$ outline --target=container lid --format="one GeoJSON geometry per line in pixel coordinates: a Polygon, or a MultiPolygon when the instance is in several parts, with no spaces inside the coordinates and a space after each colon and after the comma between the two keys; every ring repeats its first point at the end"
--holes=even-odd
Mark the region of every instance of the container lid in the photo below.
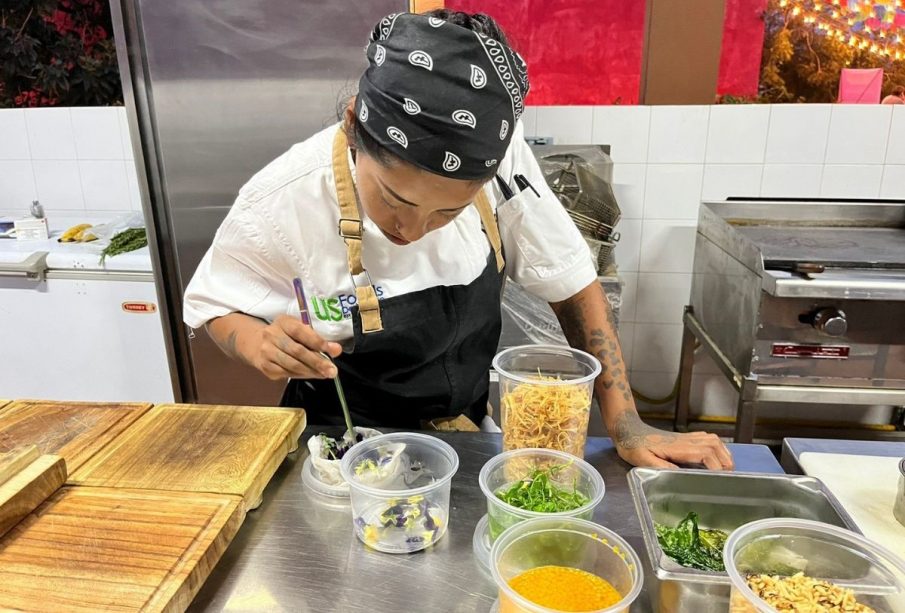
{"type": "Polygon", "coordinates": [[[489,517],[485,514],[478,522],[475,529],[473,537],[473,552],[478,566],[488,579],[492,579],[490,568],[490,557],[491,547],[489,529],[489,517]]]}
{"type": "Polygon", "coordinates": [[[302,480],[305,485],[316,493],[333,498],[342,499],[346,499],[350,498],[349,485],[347,482],[337,485],[333,485],[325,483],[318,478],[314,470],[309,456],[305,459],[302,469],[302,480]]]}

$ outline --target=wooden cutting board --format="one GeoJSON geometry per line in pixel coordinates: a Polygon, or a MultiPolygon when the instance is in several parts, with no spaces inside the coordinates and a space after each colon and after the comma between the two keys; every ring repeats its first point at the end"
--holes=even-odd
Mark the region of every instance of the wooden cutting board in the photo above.
{"type": "Polygon", "coordinates": [[[64,487],[24,520],[0,541],[0,610],[58,613],[92,613],[108,611],[184,611],[238,530],[245,515],[241,498],[235,496],[97,488],[64,487]]]}
{"type": "Polygon", "coordinates": [[[64,458],[70,474],[112,440],[152,406],[147,403],[93,403],[19,400],[0,410],[0,453],[11,451],[26,445],[36,445],[41,453],[58,455],[64,458]]]}
{"type": "Polygon", "coordinates": [[[41,456],[34,445],[16,451],[0,455],[0,538],[4,535],[63,485],[67,475],[64,461],[60,456],[47,455],[41,456]]]}
{"type": "Polygon", "coordinates": [[[819,478],[836,497],[867,538],[884,545],[899,556],[905,557],[905,526],[899,524],[893,513],[893,507],[897,493],[899,473],[898,464],[901,458],[806,452],[801,454],[799,462],[805,474],[819,478]]]}
{"type": "Polygon", "coordinates": [[[69,483],[92,486],[203,492],[241,495],[250,509],[259,505],[263,489],[287,454],[297,448],[299,435],[305,426],[304,410],[210,405],[185,405],[172,404],[155,406],[123,434],[80,468],[72,472],[69,483]]]}

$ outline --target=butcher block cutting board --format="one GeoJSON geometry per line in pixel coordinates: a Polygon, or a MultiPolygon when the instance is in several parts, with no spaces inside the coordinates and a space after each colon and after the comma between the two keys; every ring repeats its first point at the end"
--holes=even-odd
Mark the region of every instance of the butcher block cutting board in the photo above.
{"type": "Polygon", "coordinates": [[[70,483],[90,486],[203,492],[238,495],[244,497],[248,508],[254,508],[259,504],[263,489],[287,454],[297,448],[299,435],[305,426],[304,410],[210,405],[189,405],[169,404],[154,407],[112,443],[71,474],[70,483]]]}
{"type": "Polygon", "coordinates": [[[9,452],[26,445],[36,445],[40,453],[58,455],[64,458],[70,474],[111,441],[152,406],[148,403],[92,403],[20,400],[0,409],[0,453],[9,452]]]}
{"type": "Polygon", "coordinates": [[[800,455],[799,463],[806,474],[820,479],[836,497],[858,526],[866,537],[886,547],[901,557],[905,557],[905,526],[898,523],[893,514],[893,506],[897,493],[899,473],[898,466],[901,458],[806,452],[800,455]]]}
{"type": "Polygon", "coordinates": [[[64,461],[60,456],[40,455],[36,446],[30,446],[13,452],[0,454],[0,538],[4,535],[63,485],[67,475],[64,461]]]}
{"type": "Polygon", "coordinates": [[[0,610],[58,613],[62,611],[76,613],[116,611],[184,611],[236,533],[244,517],[243,501],[237,496],[97,488],[64,487],[20,523],[0,541],[0,610]]]}

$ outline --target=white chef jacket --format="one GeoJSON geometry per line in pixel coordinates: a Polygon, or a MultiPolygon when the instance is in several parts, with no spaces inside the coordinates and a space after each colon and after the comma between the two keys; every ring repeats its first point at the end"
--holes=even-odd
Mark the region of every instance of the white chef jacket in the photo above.
{"type": "MultiPolygon", "coordinates": [[[[326,339],[339,342],[352,338],[351,308],[356,303],[353,280],[349,273],[345,241],[338,234],[339,211],[332,167],[332,144],[338,123],[295,145],[260,171],[242,189],[185,291],[183,319],[190,328],[198,328],[211,319],[238,311],[270,322],[282,314],[300,315],[291,281],[299,276],[304,286],[313,327],[326,339]]],[[[484,187],[496,211],[508,276],[548,303],[565,300],[596,280],[596,274],[589,248],[554,194],[548,188],[529,146],[524,142],[522,122],[517,123],[508,152],[499,165],[499,174],[517,191],[512,175],[523,174],[542,197],[505,202],[493,180],[484,187]]],[[[490,247],[482,228],[478,212],[472,205],[446,225],[405,246],[394,245],[362,211],[363,232],[362,261],[380,300],[432,287],[469,284],[479,276],[487,264],[490,247]]]]}

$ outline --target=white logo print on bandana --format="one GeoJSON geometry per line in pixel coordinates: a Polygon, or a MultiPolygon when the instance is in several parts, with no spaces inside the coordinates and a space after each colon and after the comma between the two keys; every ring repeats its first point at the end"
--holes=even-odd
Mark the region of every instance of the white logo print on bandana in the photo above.
{"type": "Polygon", "coordinates": [[[384,62],[386,58],[386,51],[384,47],[379,44],[375,44],[375,55],[374,60],[377,66],[381,66],[384,62]]]}
{"type": "Polygon", "coordinates": [[[486,85],[487,81],[486,73],[479,67],[471,63],[471,74],[470,81],[473,88],[477,89],[481,89],[486,85]]]}
{"type": "Polygon", "coordinates": [[[394,126],[387,127],[387,134],[390,138],[396,142],[404,148],[407,148],[408,144],[408,141],[406,136],[401,130],[394,126]]]}
{"type": "Polygon", "coordinates": [[[458,124],[467,126],[473,129],[476,127],[476,117],[469,111],[460,109],[453,112],[452,115],[452,119],[458,124]]]}
{"type": "Polygon", "coordinates": [[[508,133],[509,129],[509,122],[506,120],[502,120],[502,122],[499,137],[501,141],[505,139],[508,133]]]}
{"type": "Polygon", "coordinates": [[[360,109],[359,118],[361,122],[367,122],[369,114],[368,108],[363,100],[360,109]]]}
{"type": "Polygon", "coordinates": [[[487,167],[491,167],[497,164],[498,163],[497,159],[491,159],[485,161],[485,166],[487,167]]]}
{"type": "Polygon", "coordinates": [[[453,172],[459,169],[461,165],[461,161],[459,157],[452,153],[446,150],[445,154],[445,158],[443,164],[443,169],[449,172],[453,172]]]}
{"type": "Polygon", "coordinates": [[[444,20],[434,17],[430,17],[428,21],[431,26],[437,28],[442,26],[446,23],[444,20]]]}
{"type": "Polygon", "coordinates": [[[433,62],[431,56],[422,50],[417,50],[410,53],[408,57],[409,61],[412,65],[419,66],[431,71],[433,67],[433,62]]]}
{"type": "Polygon", "coordinates": [[[405,112],[411,115],[416,115],[421,112],[421,108],[419,104],[413,100],[409,98],[404,98],[404,103],[403,108],[405,112]]]}

